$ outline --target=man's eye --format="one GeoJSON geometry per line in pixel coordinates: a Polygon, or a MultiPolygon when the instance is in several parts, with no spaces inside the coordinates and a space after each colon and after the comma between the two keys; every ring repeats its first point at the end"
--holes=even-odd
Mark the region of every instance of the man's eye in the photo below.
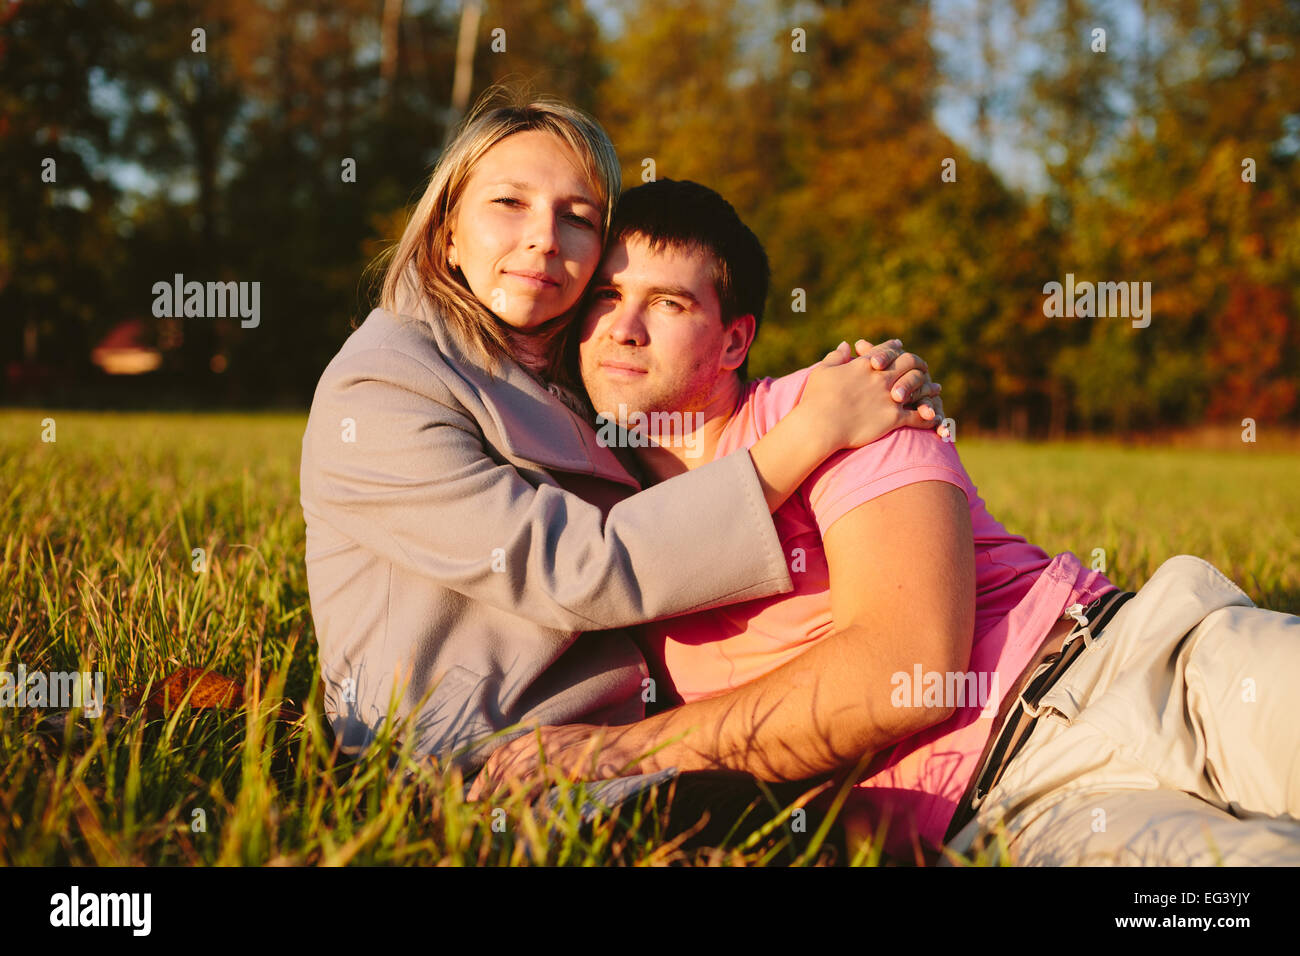
{"type": "Polygon", "coordinates": [[[675,311],[684,311],[684,306],[680,303],[674,300],[664,299],[666,300],[661,300],[661,304],[670,307],[670,310],[675,311]]]}
{"type": "Polygon", "coordinates": [[[618,294],[616,290],[612,289],[601,289],[596,291],[595,296],[596,299],[612,298],[616,298],[618,294]]]}

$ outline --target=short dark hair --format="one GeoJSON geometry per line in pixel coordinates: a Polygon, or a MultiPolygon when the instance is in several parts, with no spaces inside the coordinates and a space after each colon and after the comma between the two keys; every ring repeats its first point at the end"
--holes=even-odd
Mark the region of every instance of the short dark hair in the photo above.
{"type": "MultiPolygon", "coordinates": [[[[755,338],[763,315],[770,281],[770,264],[761,242],[740,218],[731,204],[715,191],[696,182],[661,179],[640,185],[622,193],[615,209],[609,235],[610,243],[635,236],[646,240],[652,249],[667,247],[707,252],[713,260],[713,277],[724,325],[742,315],[753,314],[755,322],[755,338]]],[[[743,380],[747,374],[748,360],[747,356],[737,372],[743,380]]]]}

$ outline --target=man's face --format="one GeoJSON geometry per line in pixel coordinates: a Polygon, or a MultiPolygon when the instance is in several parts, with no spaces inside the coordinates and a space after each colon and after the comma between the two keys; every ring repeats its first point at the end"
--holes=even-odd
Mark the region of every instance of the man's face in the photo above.
{"type": "Polygon", "coordinates": [[[615,416],[620,404],[644,413],[703,410],[742,362],[752,334],[746,335],[743,322],[724,327],[712,273],[712,256],[700,251],[663,248],[653,252],[644,239],[636,236],[612,244],[596,271],[589,305],[582,319],[580,351],[582,377],[596,412],[615,416]]]}

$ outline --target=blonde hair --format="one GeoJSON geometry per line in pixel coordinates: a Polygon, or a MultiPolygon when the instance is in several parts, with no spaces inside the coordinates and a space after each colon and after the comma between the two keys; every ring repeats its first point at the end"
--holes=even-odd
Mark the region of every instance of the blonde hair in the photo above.
{"type": "MultiPolygon", "coordinates": [[[[489,372],[494,371],[500,358],[511,355],[508,340],[495,315],[476,298],[465,282],[448,263],[448,242],[451,227],[466,181],[479,159],[498,142],[515,133],[535,130],[552,133],[576,153],[600,195],[596,198],[603,208],[600,234],[603,245],[621,187],[621,169],[613,145],[602,127],[585,112],[553,97],[538,97],[528,102],[518,93],[495,86],[479,99],[437,161],[423,195],[407,221],[401,238],[372,265],[381,265],[384,258],[391,257],[384,274],[379,306],[396,313],[402,288],[412,270],[417,280],[416,293],[428,299],[461,339],[478,352],[489,372]]],[[[552,356],[552,367],[561,361],[561,355],[552,356]]]]}

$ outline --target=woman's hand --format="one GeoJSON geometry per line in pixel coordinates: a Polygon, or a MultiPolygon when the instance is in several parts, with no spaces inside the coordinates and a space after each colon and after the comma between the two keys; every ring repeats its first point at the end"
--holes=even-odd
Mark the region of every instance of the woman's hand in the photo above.
{"type": "MultiPolygon", "coordinates": [[[[901,340],[895,339],[875,346],[863,339],[858,339],[855,345],[858,357],[868,357],[875,369],[892,371],[897,374],[891,385],[891,397],[902,405],[915,406],[926,421],[942,423],[943,418],[942,400],[939,396],[942,386],[931,381],[927,363],[916,354],[904,351],[901,340]]],[[[853,359],[846,342],[826,355],[820,364],[829,367],[844,364],[853,359]]]]}
{"type": "Polygon", "coordinates": [[[918,356],[903,351],[902,343],[896,339],[876,347],[861,339],[856,342],[857,358],[853,357],[846,342],[830,353],[810,375],[798,407],[804,419],[828,431],[828,439],[835,448],[861,447],[899,427],[939,428],[939,434],[946,437],[939,385],[930,381],[927,364],[918,356]]]}
{"type": "Polygon", "coordinates": [[[857,342],[859,357],[854,358],[846,343],[831,353],[808,376],[799,403],[748,450],[769,511],[776,511],[821,463],[839,450],[863,446],[899,427],[933,428],[938,424],[940,436],[948,437],[939,396],[940,386],[930,381],[926,364],[918,356],[904,352],[898,339],[873,348],[865,339],[857,342]]]}

